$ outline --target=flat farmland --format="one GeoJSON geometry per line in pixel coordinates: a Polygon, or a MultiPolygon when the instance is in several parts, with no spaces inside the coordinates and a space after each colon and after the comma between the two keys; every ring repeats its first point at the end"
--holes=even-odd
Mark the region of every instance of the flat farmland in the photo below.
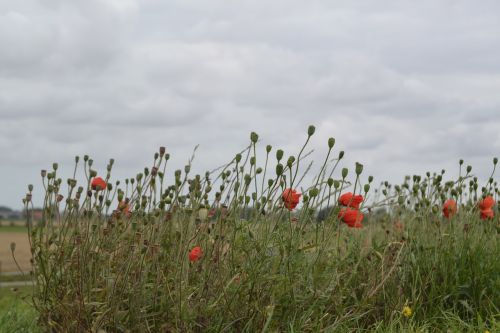
{"type": "Polygon", "coordinates": [[[0,229],[0,273],[19,271],[12,257],[10,246],[12,242],[16,243],[15,257],[22,270],[26,273],[31,269],[30,260],[31,256],[28,236],[26,232],[15,230],[10,231],[7,226],[5,229],[0,229]]]}

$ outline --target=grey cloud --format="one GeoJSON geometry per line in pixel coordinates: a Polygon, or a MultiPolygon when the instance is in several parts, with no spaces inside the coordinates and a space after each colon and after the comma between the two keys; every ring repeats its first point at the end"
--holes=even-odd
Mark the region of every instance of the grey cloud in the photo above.
{"type": "Polygon", "coordinates": [[[346,150],[345,165],[351,167],[358,161],[363,163],[368,174],[397,181],[407,174],[447,168],[455,172],[459,157],[477,166],[477,173],[488,173],[491,157],[500,152],[500,97],[500,46],[500,4],[495,1],[483,1],[480,6],[468,1],[353,1],[228,1],[91,0],[87,1],[33,0],[0,5],[0,142],[2,182],[6,184],[0,195],[0,203],[16,205],[27,180],[34,182],[40,169],[57,160],[70,168],[74,155],[91,154],[101,171],[110,156],[116,159],[116,177],[130,176],[150,162],[152,153],[163,144],[172,155],[171,172],[186,162],[196,144],[201,143],[195,163],[195,170],[211,169],[231,159],[235,153],[247,145],[250,130],[258,132],[262,142],[296,155],[305,140],[307,124],[317,124],[317,133],[309,146],[316,151],[311,159],[323,159],[327,149],[326,141],[331,135],[337,139],[334,155],[340,150],[346,150]]]}

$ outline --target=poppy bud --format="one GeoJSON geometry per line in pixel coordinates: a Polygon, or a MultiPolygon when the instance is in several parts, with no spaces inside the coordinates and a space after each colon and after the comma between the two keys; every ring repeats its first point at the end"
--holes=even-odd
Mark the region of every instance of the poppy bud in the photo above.
{"type": "Polygon", "coordinates": [[[33,185],[31,184],[28,185],[28,189],[31,193],[33,190],[33,185]]]}
{"type": "Polygon", "coordinates": [[[263,171],[261,167],[259,167],[256,169],[256,173],[259,174],[263,172],[261,171],[263,171]]]}
{"type": "Polygon", "coordinates": [[[251,179],[252,179],[250,175],[249,174],[245,174],[244,179],[246,187],[247,186],[251,183],[251,179]]]}
{"type": "Polygon", "coordinates": [[[348,170],[347,168],[343,168],[341,172],[342,176],[343,180],[344,179],[346,178],[348,174],[348,170]]]}
{"type": "Polygon", "coordinates": [[[340,151],[338,157],[339,160],[343,158],[344,154],[344,151],[340,151]]]}
{"type": "Polygon", "coordinates": [[[277,164],[276,168],[276,172],[277,176],[279,176],[283,174],[283,169],[284,169],[283,165],[279,163],[280,164],[277,164]]]}
{"type": "Polygon", "coordinates": [[[287,161],[287,165],[290,169],[295,161],[295,157],[294,156],[290,156],[287,161]]]}
{"type": "Polygon", "coordinates": [[[272,179],[268,179],[268,186],[270,187],[274,184],[274,180],[272,179]]]}
{"type": "Polygon", "coordinates": [[[315,197],[319,194],[319,190],[317,188],[313,188],[309,190],[309,196],[311,197],[315,197]]]}
{"type": "Polygon", "coordinates": [[[357,176],[358,174],[358,176],[362,173],[363,169],[363,165],[357,162],[356,161],[355,172],[357,176]]]}
{"type": "Polygon", "coordinates": [[[328,186],[331,187],[333,185],[334,181],[332,178],[329,178],[327,181],[328,186]]]}
{"type": "Polygon", "coordinates": [[[11,252],[14,252],[16,248],[16,243],[15,242],[11,242],[10,246],[11,252]]]}
{"type": "Polygon", "coordinates": [[[308,135],[309,137],[313,135],[315,132],[315,126],[311,125],[308,128],[308,135]]]}
{"type": "Polygon", "coordinates": [[[336,180],[334,180],[333,185],[335,189],[338,189],[340,186],[340,182],[336,180]]]}
{"type": "Polygon", "coordinates": [[[61,202],[63,200],[64,196],[60,194],[58,194],[56,200],[58,201],[56,202],[61,202]]]}
{"type": "Polygon", "coordinates": [[[472,169],[472,166],[468,165],[466,169],[467,173],[470,173],[472,169]]]}
{"type": "Polygon", "coordinates": [[[255,165],[256,161],[256,159],[253,155],[250,159],[250,165],[255,165]]]}
{"type": "Polygon", "coordinates": [[[91,166],[93,165],[93,160],[91,159],[88,160],[88,165],[91,166]]]}
{"type": "Polygon", "coordinates": [[[79,156],[75,156],[75,163],[78,163],[79,161],[79,156]]]}
{"type": "Polygon", "coordinates": [[[239,163],[240,162],[242,157],[241,154],[236,154],[235,159],[236,163],[239,163]]]}
{"type": "Polygon", "coordinates": [[[461,159],[459,161],[459,165],[463,165],[464,161],[465,160],[461,159]]]}
{"type": "Polygon", "coordinates": [[[328,145],[330,149],[332,149],[335,143],[335,139],[332,137],[328,139],[328,145]]]}
{"type": "Polygon", "coordinates": [[[97,174],[98,173],[94,170],[90,170],[90,177],[95,177],[97,174]]]}
{"type": "Polygon", "coordinates": [[[493,159],[493,163],[495,166],[498,162],[498,158],[496,157],[494,158],[493,159]]]}
{"type": "Polygon", "coordinates": [[[279,149],[276,152],[276,157],[279,162],[282,158],[284,153],[283,150],[279,149]]]}
{"type": "Polygon", "coordinates": [[[46,177],[47,173],[47,171],[45,170],[41,170],[41,177],[44,178],[46,177]]]}
{"type": "Polygon", "coordinates": [[[369,184],[365,184],[364,187],[364,191],[365,193],[369,192],[370,188],[370,185],[369,184]]]}
{"type": "Polygon", "coordinates": [[[159,153],[162,158],[165,154],[166,148],[163,146],[162,145],[159,149],[159,153]]]}
{"type": "Polygon", "coordinates": [[[271,151],[272,147],[271,145],[267,145],[266,148],[266,152],[269,153],[271,151]]]}
{"type": "Polygon", "coordinates": [[[158,168],[156,167],[152,167],[151,174],[152,176],[156,176],[158,173],[158,168]]]}
{"type": "Polygon", "coordinates": [[[250,136],[251,142],[255,144],[258,140],[258,134],[254,132],[251,132],[250,136]]]}

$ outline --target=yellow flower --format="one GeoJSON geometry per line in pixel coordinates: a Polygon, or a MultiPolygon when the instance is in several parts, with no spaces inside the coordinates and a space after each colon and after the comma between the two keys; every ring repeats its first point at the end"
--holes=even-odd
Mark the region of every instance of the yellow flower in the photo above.
{"type": "Polygon", "coordinates": [[[489,330],[485,330],[484,333],[490,333],[490,331],[489,330]]]}
{"type": "Polygon", "coordinates": [[[412,314],[412,309],[408,306],[404,306],[402,312],[405,317],[410,317],[412,314]]]}

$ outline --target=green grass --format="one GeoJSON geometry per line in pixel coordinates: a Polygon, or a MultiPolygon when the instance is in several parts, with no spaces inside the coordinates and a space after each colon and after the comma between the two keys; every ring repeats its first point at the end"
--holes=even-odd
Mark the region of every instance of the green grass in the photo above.
{"type": "Polygon", "coordinates": [[[36,313],[28,302],[32,291],[32,287],[21,287],[14,291],[10,288],[0,288],[0,333],[37,333],[42,331],[37,327],[36,313]]]}
{"type": "Polygon", "coordinates": [[[23,233],[27,233],[28,229],[24,226],[9,226],[5,225],[0,227],[0,233],[4,233],[3,232],[7,233],[14,232],[23,233]]]}
{"type": "Polygon", "coordinates": [[[0,287],[2,286],[2,282],[24,281],[29,281],[31,280],[31,276],[30,275],[25,273],[24,275],[6,275],[0,274],[0,287]]]}

